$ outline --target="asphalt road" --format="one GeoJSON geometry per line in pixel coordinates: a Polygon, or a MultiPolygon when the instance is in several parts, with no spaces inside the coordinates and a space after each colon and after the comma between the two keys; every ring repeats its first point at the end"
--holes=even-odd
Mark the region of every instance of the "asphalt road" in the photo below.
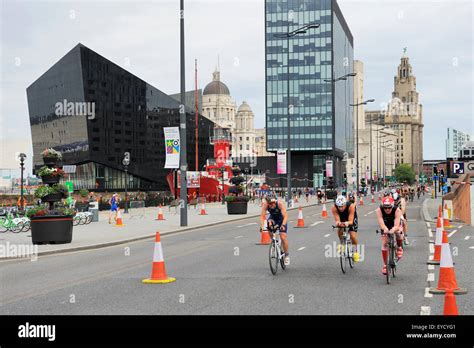
{"type": "MultiPolygon", "coordinates": [[[[397,276],[389,286],[381,272],[380,237],[374,233],[377,226],[374,210],[378,207],[366,198],[366,205],[358,207],[359,221],[359,239],[363,247],[363,260],[343,275],[335,251],[337,237],[331,228],[332,218],[322,219],[320,206],[304,208],[303,212],[307,228],[296,229],[297,211],[290,212],[290,226],[289,235],[291,265],[284,271],[279,270],[275,277],[270,272],[268,261],[268,246],[255,245],[260,239],[256,218],[161,237],[168,275],[178,278],[176,282],[162,285],[143,285],[141,280],[149,277],[154,245],[152,240],[93,250],[40,257],[37,261],[13,260],[0,262],[0,314],[262,314],[396,314],[419,315],[422,306],[442,303],[441,299],[425,298],[425,289],[428,285],[426,261],[429,255],[427,227],[420,215],[421,201],[416,201],[408,206],[411,245],[407,247],[404,258],[399,265],[397,276]]],[[[468,298],[457,297],[461,314],[474,314],[468,298]]],[[[458,276],[458,282],[469,274],[458,276]]]]}

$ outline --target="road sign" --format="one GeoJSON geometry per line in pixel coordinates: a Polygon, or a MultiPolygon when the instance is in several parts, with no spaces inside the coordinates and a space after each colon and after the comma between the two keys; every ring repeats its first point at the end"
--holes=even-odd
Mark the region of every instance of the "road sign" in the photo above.
{"type": "Polygon", "coordinates": [[[462,162],[456,162],[454,163],[453,164],[453,173],[456,174],[464,174],[464,163],[462,162]]]}

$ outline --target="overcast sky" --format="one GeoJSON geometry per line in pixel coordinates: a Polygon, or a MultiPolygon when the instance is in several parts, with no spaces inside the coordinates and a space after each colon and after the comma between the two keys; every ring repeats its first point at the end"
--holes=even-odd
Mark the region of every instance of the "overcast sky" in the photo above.
{"type": "MultiPolygon", "coordinates": [[[[169,94],[179,92],[179,0],[121,1],[27,1],[1,0],[1,78],[0,139],[30,138],[26,92],[26,88],[79,42],[126,69],[152,85],[169,94]]],[[[370,109],[378,109],[380,104],[388,101],[393,90],[393,80],[405,46],[417,80],[417,86],[424,109],[424,159],[442,159],[445,155],[446,127],[453,127],[474,135],[473,96],[473,1],[446,0],[442,1],[339,0],[340,6],[354,37],[355,59],[362,60],[365,66],[364,97],[377,99],[370,109]]],[[[264,127],[264,0],[186,0],[186,78],[188,91],[194,88],[194,59],[198,59],[199,71],[199,85],[202,89],[208,82],[220,56],[221,80],[226,83],[238,105],[246,99],[256,114],[256,127],[264,127]]]]}

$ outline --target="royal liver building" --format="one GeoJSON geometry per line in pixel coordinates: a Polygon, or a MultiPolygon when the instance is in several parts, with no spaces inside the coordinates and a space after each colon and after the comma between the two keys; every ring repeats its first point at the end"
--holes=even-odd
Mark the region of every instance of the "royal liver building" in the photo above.
{"type": "Polygon", "coordinates": [[[398,67],[397,75],[394,78],[394,90],[392,94],[392,98],[384,110],[366,112],[366,119],[370,122],[379,123],[394,130],[396,137],[396,142],[392,147],[394,152],[396,165],[404,163],[410,164],[417,175],[422,172],[423,152],[423,123],[422,106],[419,102],[419,94],[416,89],[416,78],[413,74],[412,67],[409,62],[409,58],[404,54],[398,67]]]}

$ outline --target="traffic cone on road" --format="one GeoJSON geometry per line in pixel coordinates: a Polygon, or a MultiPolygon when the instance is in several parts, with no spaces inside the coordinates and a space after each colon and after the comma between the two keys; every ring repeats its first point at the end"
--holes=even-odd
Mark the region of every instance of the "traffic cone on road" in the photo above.
{"type": "Polygon", "coordinates": [[[158,215],[156,220],[165,220],[162,209],[162,205],[160,204],[159,206],[158,215]]]}
{"type": "Polygon", "coordinates": [[[115,227],[123,227],[124,225],[122,219],[120,208],[117,211],[117,215],[115,227]]]}
{"type": "Polygon", "coordinates": [[[443,211],[441,203],[438,208],[438,217],[443,218],[443,211]]]}
{"type": "Polygon", "coordinates": [[[207,215],[205,207],[205,205],[203,202],[201,205],[201,210],[199,215],[207,215]]]}
{"type": "Polygon", "coordinates": [[[171,277],[167,276],[165,267],[164,258],[161,242],[160,236],[159,232],[156,232],[154,252],[153,258],[152,267],[151,277],[146,279],[142,280],[143,283],[148,284],[159,284],[168,283],[176,281],[176,279],[171,277]]]}
{"type": "Polygon", "coordinates": [[[454,226],[451,226],[449,220],[447,204],[444,205],[443,216],[443,227],[446,228],[451,228],[454,226]]]}
{"type": "Polygon", "coordinates": [[[442,244],[440,265],[438,281],[438,287],[434,289],[432,287],[430,290],[431,293],[443,293],[449,289],[453,289],[456,294],[460,294],[467,293],[467,290],[459,288],[457,283],[450,249],[447,232],[443,230],[443,235],[442,244]]]}
{"type": "Polygon", "coordinates": [[[364,205],[363,196],[360,196],[359,205],[362,206],[364,205]]]}
{"type": "Polygon", "coordinates": [[[322,217],[324,218],[328,218],[328,213],[326,208],[326,204],[324,203],[323,202],[322,217]]]}
{"type": "Polygon", "coordinates": [[[437,222],[436,230],[435,243],[435,250],[434,255],[432,260],[428,260],[428,264],[438,265],[440,264],[441,254],[442,244],[443,234],[443,230],[441,217],[438,217],[437,222]]]}
{"type": "Polygon", "coordinates": [[[371,203],[374,203],[372,204],[376,203],[374,197],[373,193],[371,196],[371,203]]]}
{"type": "Polygon", "coordinates": [[[298,210],[298,218],[296,228],[304,228],[305,226],[303,215],[303,212],[301,207],[299,207],[298,210]]]}
{"type": "Polygon", "coordinates": [[[444,309],[443,314],[446,315],[459,315],[455,296],[453,290],[454,289],[447,289],[446,292],[444,300],[444,309]]]}
{"type": "Polygon", "coordinates": [[[264,224],[264,228],[261,232],[261,239],[259,243],[256,244],[258,245],[269,245],[271,242],[270,236],[268,231],[267,228],[267,221],[265,220],[264,224]]]}

